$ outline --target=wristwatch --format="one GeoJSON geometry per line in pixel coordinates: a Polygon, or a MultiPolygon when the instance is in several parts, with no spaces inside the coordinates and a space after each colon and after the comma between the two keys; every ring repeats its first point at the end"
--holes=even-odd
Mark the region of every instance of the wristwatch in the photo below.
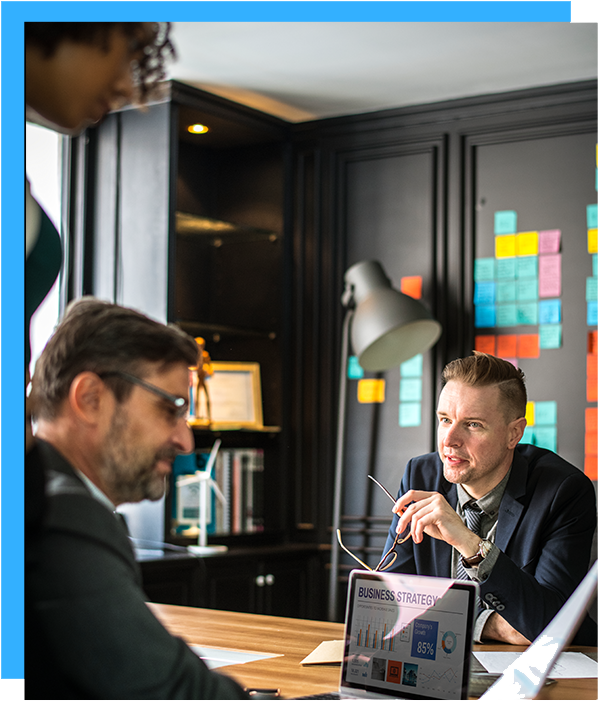
{"type": "Polygon", "coordinates": [[[481,540],[478,546],[478,550],[472,557],[466,558],[461,555],[461,561],[463,565],[467,567],[471,567],[479,565],[486,557],[490,551],[492,546],[492,542],[488,540],[481,540]]]}

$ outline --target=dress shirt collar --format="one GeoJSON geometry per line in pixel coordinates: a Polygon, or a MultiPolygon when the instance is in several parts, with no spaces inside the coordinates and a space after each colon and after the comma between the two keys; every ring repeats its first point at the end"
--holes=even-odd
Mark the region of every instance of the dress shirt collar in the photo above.
{"type": "Polygon", "coordinates": [[[84,474],[78,468],[72,467],[79,478],[80,478],[96,500],[108,508],[111,511],[115,513],[116,507],[102,491],[84,474]]]}
{"type": "Polygon", "coordinates": [[[499,508],[511,473],[512,465],[507,473],[497,486],[496,486],[485,495],[477,500],[474,499],[461,484],[457,484],[457,490],[459,505],[462,511],[465,504],[471,501],[475,502],[482,512],[492,519],[495,519],[498,515],[499,508]]]}

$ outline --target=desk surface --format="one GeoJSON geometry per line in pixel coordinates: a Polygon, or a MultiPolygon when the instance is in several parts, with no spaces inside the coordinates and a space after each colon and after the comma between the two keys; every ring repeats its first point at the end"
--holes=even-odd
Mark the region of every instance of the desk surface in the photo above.
{"type": "MultiPolygon", "coordinates": [[[[278,654],[276,657],[219,669],[246,687],[257,688],[280,688],[281,696],[288,698],[331,691],[338,688],[339,666],[301,666],[300,661],[323,641],[343,638],[343,624],[335,623],[221,611],[152,603],[148,605],[170,632],[184,639],[189,643],[212,647],[278,654]]],[[[593,679],[560,680],[555,684],[544,688],[542,699],[564,700],[569,699],[597,699],[597,680],[593,679]]],[[[525,650],[525,647],[497,646],[476,646],[474,650],[505,650],[514,651],[525,650]]],[[[571,650],[592,652],[596,648],[578,647],[571,650]]]]}

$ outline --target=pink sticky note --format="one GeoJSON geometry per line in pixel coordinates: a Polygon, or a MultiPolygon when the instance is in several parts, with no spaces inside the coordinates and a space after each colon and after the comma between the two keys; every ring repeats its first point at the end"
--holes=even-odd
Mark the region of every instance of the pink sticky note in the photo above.
{"type": "Polygon", "coordinates": [[[561,234],[561,230],[547,230],[538,232],[538,253],[541,254],[558,253],[560,250],[561,234]]]}
{"type": "Polygon", "coordinates": [[[556,254],[539,255],[539,297],[543,298],[552,297],[559,297],[561,294],[561,254],[556,254]]]}

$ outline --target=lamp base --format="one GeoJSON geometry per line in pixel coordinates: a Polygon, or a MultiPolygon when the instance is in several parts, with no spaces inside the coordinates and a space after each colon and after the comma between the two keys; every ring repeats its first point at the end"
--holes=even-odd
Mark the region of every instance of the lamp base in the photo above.
{"type": "Polygon", "coordinates": [[[195,555],[205,556],[214,555],[218,553],[222,553],[228,551],[228,546],[224,545],[208,545],[204,546],[196,545],[187,545],[187,550],[195,555]]]}

